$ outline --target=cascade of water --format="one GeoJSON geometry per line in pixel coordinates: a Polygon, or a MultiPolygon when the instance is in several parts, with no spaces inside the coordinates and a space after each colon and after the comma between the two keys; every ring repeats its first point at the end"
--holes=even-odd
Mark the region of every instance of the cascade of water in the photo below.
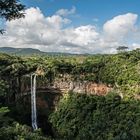
{"type": "Polygon", "coordinates": [[[32,74],[31,77],[31,112],[32,110],[31,115],[32,123],[32,127],[34,130],[38,129],[37,123],[37,119],[36,104],[36,74],[32,74]]]}

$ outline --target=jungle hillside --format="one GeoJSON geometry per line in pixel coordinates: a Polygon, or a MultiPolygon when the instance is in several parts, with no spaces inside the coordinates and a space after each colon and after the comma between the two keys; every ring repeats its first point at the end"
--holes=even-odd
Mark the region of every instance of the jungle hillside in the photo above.
{"type": "Polygon", "coordinates": [[[138,48],[137,50],[118,53],[119,54],[105,55],[69,56],[46,56],[22,56],[10,55],[2,53],[0,55],[0,89],[1,113],[0,118],[1,124],[0,139],[4,140],[29,139],[35,139],[39,140],[46,139],[95,139],[100,140],[109,139],[113,140],[122,139],[126,140],[129,139],[140,139],[139,130],[140,122],[139,123],[140,108],[140,88],[139,84],[140,80],[139,78],[140,64],[140,52],[138,48]],[[37,116],[39,129],[33,132],[31,125],[31,118],[30,77],[31,73],[37,73],[37,86],[36,90],[37,112],[37,116]]]}

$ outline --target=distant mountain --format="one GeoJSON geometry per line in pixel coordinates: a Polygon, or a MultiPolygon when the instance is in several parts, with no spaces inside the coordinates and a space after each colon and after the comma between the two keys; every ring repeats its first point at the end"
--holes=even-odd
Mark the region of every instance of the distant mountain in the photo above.
{"type": "Polygon", "coordinates": [[[44,52],[37,49],[29,48],[20,48],[6,47],[0,47],[0,53],[4,53],[16,55],[35,55],[33,54],[40,55],[45,55],[56,56],[61,55],[65,56],[74,55],[83,55],[81,56],[86,55],[90,55],[88,54],[73,54],[69,53],[55,52],[44,52]]]}
{"type": "Polygon", "coordinates": [[[43,52],[37,49],[27,48],[19,48],[5,47],[0,47],[0,52],[3,53],[11,54],[22,55],[26,55],[39,54],[45,54],[45,52],[43,52]]]}

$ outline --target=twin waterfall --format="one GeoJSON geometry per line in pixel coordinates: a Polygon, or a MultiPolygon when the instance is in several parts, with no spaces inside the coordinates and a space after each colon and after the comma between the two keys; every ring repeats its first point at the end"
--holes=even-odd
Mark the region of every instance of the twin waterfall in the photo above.
{"type": "Polygon", "coordinates": [[[32,126],[33,130],[34,130],[38,129],[37,122],[37,118],[36,103],[36,74],[31,74],[31,114],[32,126]]]}

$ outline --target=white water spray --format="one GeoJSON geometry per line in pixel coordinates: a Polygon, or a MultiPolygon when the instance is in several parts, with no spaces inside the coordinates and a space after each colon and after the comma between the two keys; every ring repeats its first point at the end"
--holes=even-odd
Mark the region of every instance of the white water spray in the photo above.
{"type": "Polygon", "coordinates": [[[36,103],[36,74],[32,74],[31,77],[31,114],[32,126],[33,130],[34,130],[38,129],[37,122],[37,118],[36,103]]]}

